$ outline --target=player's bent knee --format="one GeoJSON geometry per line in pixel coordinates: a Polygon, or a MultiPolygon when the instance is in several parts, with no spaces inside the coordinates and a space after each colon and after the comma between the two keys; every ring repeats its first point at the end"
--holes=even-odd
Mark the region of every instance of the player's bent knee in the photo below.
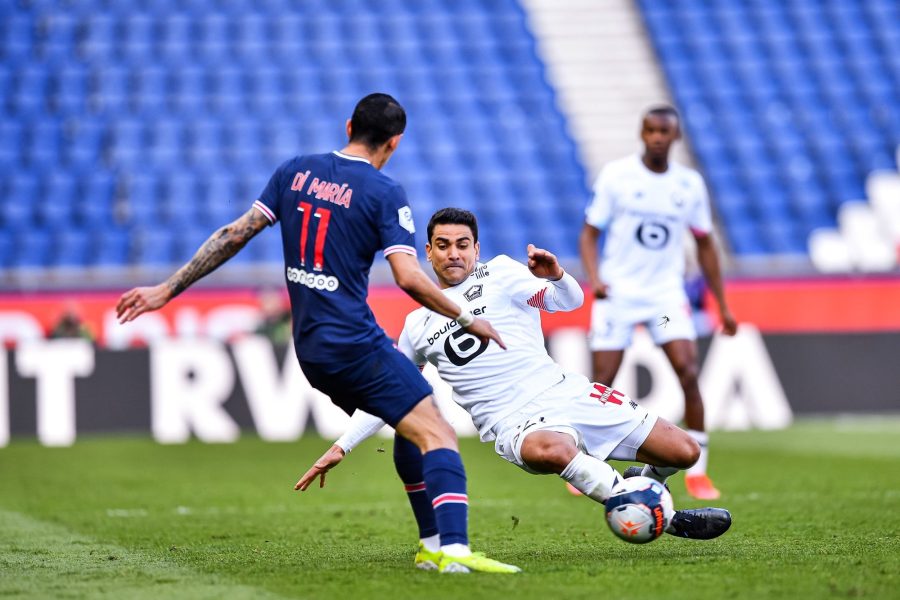
{"type": "Polygon", "coordinates": [[[689,436],[685,435],[681,441],[680,446],[677,452],[677,456],[678,464],[672,465],[682,469],[686,469],[692,466],[699,460],[701,449],[697,441],[689,436]]]}
{"type": "Polygon", "coordinates": [[[525,464],[533,470],[545,473],[561,473],[579,451],[570,436],[559,432],[539,431],[526,436],[522,444],[520,455],[525,464]]]}

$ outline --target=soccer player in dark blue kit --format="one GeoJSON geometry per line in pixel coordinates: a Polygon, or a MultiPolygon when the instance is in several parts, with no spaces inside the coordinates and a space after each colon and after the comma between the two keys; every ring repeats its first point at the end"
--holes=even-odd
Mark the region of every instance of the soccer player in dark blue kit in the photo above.
{"type": "Polygon", "coordinates": [[[426,381],[410,361],[397,351],[376,321],[367,303],[368,273],[378,250],[388,259],[396,284],[414,299],[436,313],[455,318],[457,326],[485,341],[492,340],[506,348],[491,324],[450,301],[422,270],[415,255],[413,215],[401,186],[380,172],[398,146],[406,125],[405,111],[395,99],[385,94],[372,94],[360,100],[346,126],[349,143],[339,152],[294,157],[278,167],[260,196],[243,216],[212,234],[187,264],[158,286],[134,288],[121,296],[116,308],[119,321],[125,323],[148,311],[159,309],[193,283],[223,264],[265,227],[280,222],[286,270],[285,275],[291,301],[295,350],[303,371],[310,383],[348,413],[360,408],[385,420],[411,445],[394,460],[408,490],[424,488],[425,494],[410,492],[412,507],[433,508],[435,520],[432,538],[439,535],[440,553],[421,548],[416,563],[424,556],[434,554],[440,572],[516,572],[520,569],[471,552],[468,546],[466,477],[453,428],[442,418],[426,381]],[[405,481],[404,472],[421,472],[425,481],[405,481]],[[419,468],[406,467],[420,460],[419,468]]]}

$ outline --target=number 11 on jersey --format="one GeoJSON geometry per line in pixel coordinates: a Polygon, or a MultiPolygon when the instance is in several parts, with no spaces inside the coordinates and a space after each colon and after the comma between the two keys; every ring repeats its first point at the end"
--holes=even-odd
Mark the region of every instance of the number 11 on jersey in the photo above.
{"type": "Polygon", "coordinates": [[[319,219],[316,229],[313,262],[313,269],[320,272],[323,268],[323,258],[324,248],[331,211],[329,209],[320,207],[313,212],[311,203],[301,201],[298,206],[297,210],[303,213],[300,238],[300,265],[306,267],[306,260],[308,240],[308,234],[311,215],[319,219]]]}

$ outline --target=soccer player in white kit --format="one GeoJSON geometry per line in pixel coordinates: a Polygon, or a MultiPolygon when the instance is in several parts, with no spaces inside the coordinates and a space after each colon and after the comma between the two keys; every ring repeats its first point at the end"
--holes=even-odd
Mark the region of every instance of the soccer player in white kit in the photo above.
{"type": "Polygon", "coordinates": [[[703,406],[698,384],[698,365],[695,330],[684,286],[684,233],[689,228],[696,241],[699,266],[718,303],[723,332],[732,336],[736,331],[736,323],[726,303],[715,243],[712,236],[712,222],[707,191],[699,172],[668,160],[671,145],[681,137],[678,113],[671,106],[662,106],[649,110],[643,117],[641,135],[645,151],[608,163],[598,176],[579,242],[581,258],[594,295],[589,343],[592,354],[593,380],[613,383],[636,325],[644,324],[656,344],[662,348],[678,377],[685,397],[685,424],[689,434],[701,447],[700,459],[686,472],[685,482],[688,493],[697,499],[717,499],[720,495],[706,473],[708,436],[705,431],[703,406]],[[598,262],[598,241],[601,231],[605,233],[602,260],[598,262]]]}
{"type": "MultiPolygon", "coordinates": [[[[636,460],[657,466],[647,474],[663,482],[667,476],[694,463],[699,455],[699,445],[682,430],[648,412],[619,391],[562,369],[545,351],[539,311],[573,310],[583,304],[584,294],[578,283],[562,269],[553,253],[528,245],[528,267],[503,254],[485,263],[478,263],[477,223],[472,212],[451,208],[435,212],[428,225],[426,251],[443,293],[474,313],[488,318],[506,342],[507,350],[484,343],[458,326],[457,322],[421,307],[408,315],[397,347],[422,368],[429,361],[453,391],[453,399],[470,414],[483,442],[493,440],[497,454],[531,474],[557,474],[591,499],[604,503],[620,477],[605,459],[636,460]]],[[[353,414],[349,429],[296,484],[303,491],[318,477],[324,486],[324,474],[362,440],[380,430],[384,421],[358,410],[353,414]]],[[[730,516],[722,508],[679,512],[670,534],[705,539],[720,535],[730,526],[730,516]]],[[[427,552],[423,539],[416,565],[427,552]]]]}

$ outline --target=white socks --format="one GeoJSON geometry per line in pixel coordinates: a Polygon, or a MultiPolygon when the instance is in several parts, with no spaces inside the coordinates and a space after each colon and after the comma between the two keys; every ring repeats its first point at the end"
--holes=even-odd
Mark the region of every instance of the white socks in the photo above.
{"type": "Polygon", "coordinates": [[[420,540],[427,551],[432,552],[438,552],[440,549],[440,538],[439,534],[436,534],[425,538],[421,538],[420,540]]]}
{"type": "Polygon", "coordinates": [[[699,475],[706,474],[708,461],[708,453],[707,449],[708,441],[708,433],[695,430],[687,430],[687,432],[699,445],[701,450],[699,459],[694,465],[687,470],[687,475],[699,475]]]}
{"type": "Polygon", "coordinates": [[[642,469],[641,476],[648,477],[664,484],[668,477],[678,472],[680,469],[673,467],[667,467],[653,466],[646,463],[642,469]]]}
{"type": "Polygon", "coordinates": [[[609,496],[612,488],[621,478],[613,468],[605,462],[580,451],[559,475],[585,495],[598,502],[603,503],[609,496]]]}
{"type": "Polygon", "coordinates": [[[465,544],[455,543],[439,547],[440,549],[445,555],[453,557],[462,557],[469,556],[471,553],[469,546],[465,544]]]}

